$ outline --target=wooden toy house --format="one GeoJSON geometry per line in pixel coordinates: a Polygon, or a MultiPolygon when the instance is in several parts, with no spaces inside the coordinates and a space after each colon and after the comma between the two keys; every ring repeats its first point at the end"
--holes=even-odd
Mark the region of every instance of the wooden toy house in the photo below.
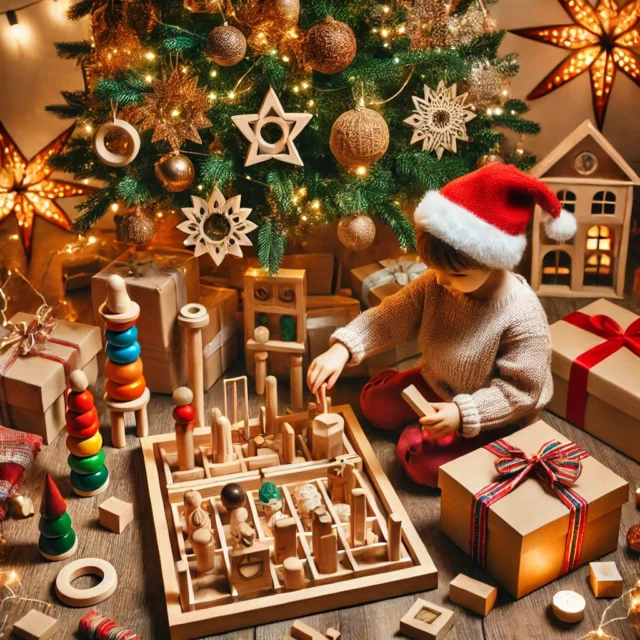
{"type": "Polygon", "coordinates": [[[640,178],[629,165],[590,121],[586,120],[531,170],[531,174],[544,182],[555,192],[566,210],[574,214],[577,220],[577,233],[570,241],[558,243],[546,237],[540,209],[536,207],[533,221],[531,285],[539,295],[566,297],[622,297],[628,250],[634,185],[640,185],[640,178]]]}

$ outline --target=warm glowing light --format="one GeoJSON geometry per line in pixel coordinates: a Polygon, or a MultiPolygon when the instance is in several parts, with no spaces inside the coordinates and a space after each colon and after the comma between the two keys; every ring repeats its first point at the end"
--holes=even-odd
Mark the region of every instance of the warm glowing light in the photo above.
{"type": "Polygon", "coordinates": [[[156,57],[155,53],[149,51],[145,53],[144,56],[146,59],[151,61],[155,59],[156,57]]]}
{"type": "Polygon", "coordinates": [[[266,36],[264,32],[259,32],[257,36],[259,40],[265,40],[266,38],[266,36]]]}
{"type": "Polygon", "coordinates": [[[387,38],[389,35],[389,30],[385,28],[383,28],[380,32],[380,33],[383,38],[387,38]]]}
{"type": "Polygon", "coordinates": [[[296,84],[293,88],[294,93],[299,93],[300,89],[301,88],[297,85],[296,84]]]}
{"type": "Polygon", "coordinates": [[[176,118],[180,116],[181,112],[180,111],[177,107],[174,107],[170,112],[171,117],[172,117],[176,118]]]}
{"type": "Polygon", "coordinates": [[[307,88],[308,90],[309,84],[307,82],[302,82],[302,88],[306,90],[307,88]]]}
{"type": "Polygon", "coordinates": [[[388,14],[390,11],[390,7],[385,5],[382,8],[383,13],[388,14]]]}
{"type": "Polygon", "coordinates": [[[365,176],[367,173],[367,167],[363,165],[362,165],[356,168],[356,174],[360,176],[365,176]]]}
{"type": "Polygon", "coordinates": [[[163,212],[160,211],[156,213],[156,217],[161,218],[163,217],[163,212]]]}
{"type": "Polygon", "coordinates": [[[153,80],[153,76],[152,76],[149,74],[148,73],[145,77],[145,81],[150,84],[153,80]]]}
{"type": "Polygon", "coordinates": [[[9,236],[10,241],[11,240],[19,240],[20,238],[19,234],[13,234],[9,236]]]}
{"type": "Polygon", "coordinates": [[[308,220],[308,216],[306,215],[302,215],[301,218],[302,221],[305,222],[308,220]]]}
{"type": "Polygon", "coordinates": [[[400,59],[398,57],[394,57],[394,63],[396,63],[396,64],[400,62],[400,59]]]}
{"type": "Polygon", "coordinates": [[[84,128],[87,133],[91,133],[93,131],[93,127],[89,124],[86,124],[84,128]]]}
{"type": "Polygon", "coordinates": [[[204,187],[202,184],[201,184],[197,185],[197,187],[198,191],[202,191],[204,187]]]}
{"type": "Polygon", "coordinates": [[[307,104],[309,107],[313,107],[315,103],[312,99],[308,101],[307,104]]]}
{"type": "Polygon", "coordinates": [[[110,205],[111,211],[116,212],[119,210],[119,206],[118,203],[114,203],[110,205]]]}
{"type": "Polygon", "coordinates": [[[320,207],[320,203],[318,200],[314,200],[311,205],[311,206],[313,209],[318,210],[320,207]]]}
{"type": "Polygon", "coordinates": [[[210,71],[210,77],[214,78],[217,77],[218,72],[215,69],[210,71]]]}
{"type": "Polygon", "coordinates": [[[97,238],[94,236],[89,236],[87,239],[87,243],[88,245],[92,245],[96,243],[97,242],[97,238]]]}
{"type": "Polygon", "coordinates": [[[488,107],[486,111],[487,115],[491,116],[493,113],[493,109],[488,107]]]}
{"type": "Polygon", "coordinates": [[[287,63],[291,60],[290,59],[288,56],[284,55],[283,57],[282,55],[282,61],[286,63],[287,63]]]}
{"type": "Polygon", "coordinates": [[[496,107],[494,111],[495,115],[501,115],[502,113],[502,109],[498,107],[496,107]]]}
{"type": "Polygon", "coordinates": [[[214,92],[210,92],[208,95],[208,98],[213,101],[214,100],[216,100],[217,96],[214,92]]]}
{"type": "Polygon", "coordinates": [[[277,53],[278,53],[276,49],[272,49],[270,52],[271,55],[277,55],[277,53]]]}
{"type": "Polygon", "coordinates": [[[236,96],[234,92],[229,92],[228,97],[230,99],[234,99],[236,96]]]}

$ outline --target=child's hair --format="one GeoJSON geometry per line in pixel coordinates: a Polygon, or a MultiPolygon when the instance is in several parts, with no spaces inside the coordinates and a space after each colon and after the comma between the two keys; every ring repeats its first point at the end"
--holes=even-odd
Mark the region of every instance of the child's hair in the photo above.
{"type": "Polygon", "coordinates": [[[419,230],[417,233],[417,251],[422,260],[428,267],[437,269],[448,273],[472,269],[483,269],[487,267],[438,238],[425,231],[419,230]]]}

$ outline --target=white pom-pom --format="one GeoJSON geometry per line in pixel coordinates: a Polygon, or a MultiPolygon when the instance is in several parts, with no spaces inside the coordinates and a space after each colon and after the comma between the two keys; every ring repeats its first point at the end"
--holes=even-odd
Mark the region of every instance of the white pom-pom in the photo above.
{"type": "Polygon", "coordinates": [[[574,215],[566,210],[562,210],[560,214],[557,218],[549,217],[546,219],[544,224],[546,233],[551,239],[561,242],[568,240],[575,235],[577,228],[577,223],[574,215]]]}

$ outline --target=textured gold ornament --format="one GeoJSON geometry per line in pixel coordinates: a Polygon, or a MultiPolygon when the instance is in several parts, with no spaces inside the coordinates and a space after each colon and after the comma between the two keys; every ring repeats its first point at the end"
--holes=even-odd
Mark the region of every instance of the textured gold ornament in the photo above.
{"type": "Polygon", "coordinates": [[[474,5],[471,5],[465,13],[453,15],[448,19],[447,24],[448,33],[446,39],[446,44],[451,45],[464,44],[468,44],[489,30],[483,11],[474,5]]]}
{"type": "Polygon", "coordinates": [[[504,160],[501,155],[497,152],[492,151],[482,156],[478,159],[476,164],[477,168],[481,168],[490,164],[494,164],[498,163],[500,164],[504,164],[504,160]]]}
{"type": "Polygon", "coordinates": [[[475,64],[469,73],[468,79],[469,89],[469,101],[477,107],[486,107],[498,101],[503,84],[503,78],[497,69],[487,62],[475,64]]]}
{"type": "Polygon", "coordinates": [[[168,80],[153,79],[152,84],[153,91],[144,95],[144,105],[137,107],[131,107],[126,110],[127,119],[139,123],[140,130],[153,129],[152,142],[167,140],[174,150],[178,150],[187,139],[198,144],[202,142],[197,130],[213,126],[205,114],[211,108],[204,88],[197,88],[198,76],[186,77],[175,69],[168,80]]]}
{"type": "Polygon", "coordinates": [[[280,29],[285,31],[294,27],[298,24],[300,12],[300,0],[265,0],[262,7],[262,18],[280,29]]]}
{"type": "Polygon", "coordinates": [[[330,148],[339,163],[347,167],[354,167],[358,165],[364,165],[368,166],[377,161],[383,156],[389,146],[389,131],[386,121],[378,112],[367,108],[356,108],[340,115],[333,125],[330,136],[330,148]]]}
{"type": "Polygon", "coordinates": [[[193,165],[187,157],[174,152],[161,157],[155,165],[155,173],[156,177],[162,186],[171,193],[184,191],[192,184],[195,177],[195,170],[193,165]]]}
{"type": "Polygon", "coordinates": [[[137,248],[141,248],[150,244],[153,239],[156,229],[153,219],[139,211],[128,213],[123,216],[118,229],[118,239],[123,242],[131,244],[137,248]]]}
{"type": "Polygon", "coordinates": [[[340,241],[344,246],[354,251],[364,250],[372,244],[375,238],[376,230],[374,221],[368,216],[364,214],[359,214],[352,216],[344,217],[340,219],[337,229],[337,234],[340,241]]]}
{"type": "Polygon", "coordinates": [[[104,71],[107,76],[135,67],[142,58],[142,46],[135,30],[120,22],[113,28],[105,28],[95,32],[95,54],[98,64],[104,71]]]}
{"type": "Polygon", "coordinates": [[[448,33],[448,22],[450,13],[455,10],[459,0],[453,0],[446,4],[441,0],[409,0],[407,10],[407,19],[406,32],[411,41],[411,50],[421,50],[446,46],[448,33]]]}
{"type": "Polygon", "coordinates": [[[205,52],[208,58],[218,65],[225,67],[233,66],[242,61],[246,53],[247,45],[246,38],[240,30],[227,24],[214,28],[209,34],[206,41],[205,52]]]}
{"type": "Polygon", "coordinates": [[[341,72],[351,64],[357,52],[357,45],[355,35],[349,26],[328,16],[325,21],[314,26],[308,31],[305,41],[305,54],[307,61],[313,69],[325,74],[333,74],[341,72]]]}

